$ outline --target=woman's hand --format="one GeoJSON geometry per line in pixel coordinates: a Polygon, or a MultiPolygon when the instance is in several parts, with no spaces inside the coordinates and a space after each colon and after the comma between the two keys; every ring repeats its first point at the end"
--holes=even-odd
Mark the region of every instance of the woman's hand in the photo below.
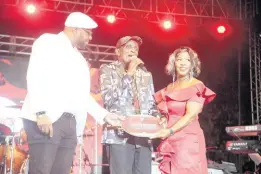
{"type": "Polygon", "coordinates": [[[150,137],[150,139],[160,138],[164,139],[170,136],[171,132],[171,130],[169,129],[164,128],[160,130],[155,134],[150,137]]]}

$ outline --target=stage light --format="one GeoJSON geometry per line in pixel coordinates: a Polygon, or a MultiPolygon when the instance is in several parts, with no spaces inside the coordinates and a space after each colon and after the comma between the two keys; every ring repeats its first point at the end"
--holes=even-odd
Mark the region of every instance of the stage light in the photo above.
{"type": "Polygon", "coordinates": [[[113,15],[108,15],[107,17],[107,21],[110,23],[114,23],[116,19],[117,18],[113,15]]]}
{"type": "Polygon", "coordinates": [[[34,14],[36,11],[36,6],[33,4],[28,4],[26,7],[26,11],[30,14],[34,14]]]}
{"type": "Polygon", "coordinates": [[[172,26],[172,22],[169,20],[165,20],[164,22],[163,20],[163,25],[164,29],[170,29],[172,26]]]}
{"type": "Polygon", "coordinates": [[[217,31],[219,34],[223,34],[227,31],[226,30],[225,26],[221,25],[217,27],[217,31]]]}

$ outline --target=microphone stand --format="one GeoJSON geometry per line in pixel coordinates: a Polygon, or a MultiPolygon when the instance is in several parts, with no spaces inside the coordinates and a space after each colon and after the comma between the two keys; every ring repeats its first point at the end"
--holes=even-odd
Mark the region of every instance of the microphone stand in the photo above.
{"type": "MultiPolygon", "coordinates": [[[[79,168],[80,168],[78,172],[78,174],[83,174],[84,171],[84,174],[87,174],[87,172],[85,168],[83,171],[82,167],[83,167],[82,163],[82,159],[85,163],[84,162],[84,166],[86,166],[86,161],[87,159],[90,163],[89,157],[88,156],[83,148],[83,142],[81,143],[79,145],[79,149],[80,147],[79,152],[79,163],[80,161],[79,168]]],[[[90,162],[91,171],[91,173],[93,173],[93,169],[94,165],[91,163],[90,162]]],[[[82,141],[83,141],[83,137],[85,136],[82,136],[82,141]]]]}
{"type": "MultiPolygon", "coordinates": [[[[9,145],[10,138],[12,138],[12,142],[14,145],[14,138],[11,136],[6,136],[5,140],[5,144],[6,148],[5,146],[4,159],[3,158],[4,162],[4,174],[7,174],[7,164],[6,166],[7,162],[7,157],[6,157],[9,145]]],[[[13,158],[13,147],[9,147],[11,148],[11,159],[10,164],[11,162],[10,166],[10,169],[9,174],[12,174],[13,158]]]]}
{"type": "Polygon", "coordinates": [[[13,174],[13,161],[14,155],[15,141],[15,136],[12,136],[12,140],[11,151],[11,155],[10,168],[10,173],[8,174],[13,174]]]}
{"type": "Polygon", "coordinates": [[[7,168],[6,161],[7,163],[6,159],[7,161],[7,157],[6,157],[9,143],[9,137],[6,137],[5,142],[6,140],[6,144],[5,147],[6,145],[5,149],[4,162],[4,174],[7,174],[7,168]]]}
{"type": "MultiPolygon", "coordinates": [[[[82,146],[83,142],[81,142],[79,144],[79,170],[78,174],[82,174],[82,150],[83,144],[82,146]]],[[[83,141],[83,137],[81,134],[81,140],[83,141]]]]}
{"type": "Polygon", "coordinates": [[[1,166],[0,164],[1,168],[0,172],[4,174],[6,174],[7,170],[6,165],[6,158],[8,147],[9,141],[9,137],[5,137],[5,146],[7,147],[4,148],[4,152],[2,156],[1,166]]]}

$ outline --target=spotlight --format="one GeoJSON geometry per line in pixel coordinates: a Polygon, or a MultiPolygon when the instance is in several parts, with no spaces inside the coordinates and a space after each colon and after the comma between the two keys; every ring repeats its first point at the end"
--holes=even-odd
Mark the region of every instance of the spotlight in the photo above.
{"type": "Polygon", "coordinates": [[[27,13],[32,14],[34,14],[36,11],[36,6],[33,4],[28,4],[27,6],[26,4],[26,9],[27,13]]]}
{"type": "Polygon", "coordinates": [[[217,27],[217,32],[220,34],[224,34],[226,31],[226,27],[222,25],[221,25],[217,27]]]}
{"type": "Polygon", "coordinates": [[[113,15],[108,15],[107,17],[107,21],[110,23],[114,23],[116,19],[117,18],[113,15]]]}
{"type": "Polygon", "coordinates": [[[169,20],[165,20],[164,22],[163,20],[163,25],[164,29],[168,30],[169,29],[172,27],[172,22],[169,20]]]}

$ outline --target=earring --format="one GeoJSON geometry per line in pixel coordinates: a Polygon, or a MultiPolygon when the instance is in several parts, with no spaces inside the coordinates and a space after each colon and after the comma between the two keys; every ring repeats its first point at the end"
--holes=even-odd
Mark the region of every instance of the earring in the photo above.
{"type": "Polygon", "coordinates": [[[172,85],[174,86],[175,79],[175,75],[173,73],[173,84],[172,85]]]}
{"type": "Polygon", "coordinates": [[[191,69],[190,73],[189,77],[190,75],[190,79],[194,78],[193,77],[193,71],[191,69]]]}

